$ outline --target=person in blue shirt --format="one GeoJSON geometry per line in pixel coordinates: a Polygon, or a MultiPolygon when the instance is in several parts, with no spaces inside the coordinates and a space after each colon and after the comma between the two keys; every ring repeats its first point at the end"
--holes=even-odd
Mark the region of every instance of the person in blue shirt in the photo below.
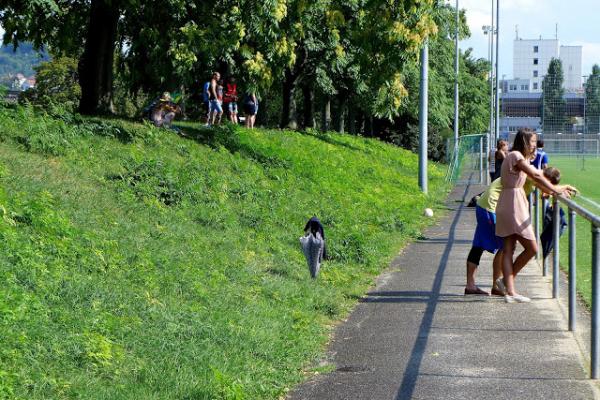
{"type": "Polygon", "coordinates": [[[537,144],[536,151],[536,155],[533,161],[531,161],[531,165],[538,169],[542,170],[547,168],[549,162],[547,153],[543,150],[544,144],[544,143],[543,139],[538,139],[537,144]]]}

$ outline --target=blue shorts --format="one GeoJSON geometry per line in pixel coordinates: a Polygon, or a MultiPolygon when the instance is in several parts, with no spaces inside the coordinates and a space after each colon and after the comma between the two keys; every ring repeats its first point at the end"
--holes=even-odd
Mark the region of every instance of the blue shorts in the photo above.
{"type": "Polygon", "coordinates": [[[211,100],[209,103],[209,114],[211,114],[214,112],[221,113],[223,112],[221,104],[222,103],[218,100],[211,100]]]}
{"type": "Polygon", "coordinates": [[[237,102],[231,102],[229,103],[228,104],[228,109],[229,113],[233,113],[237,114],[238,112],[238,107],[237,102]]]}
{"type": "Polygon", "coordinates": [[[244,106],[244,111],[246,115],[256,115],[258,110],[258,104],[256,104],[252,102],[253,103],[245,103],[244,106]]]}
{"type": "Polygon", "coordinates": [[[495,232],[496,222],[496,214],[489,211],[479,206],[476,206],[476,214],[477,224],[473,241],[473,247],[479,247],[493,254],[502,249],[503,243],[503,238],[496,236],[495,232]]]}

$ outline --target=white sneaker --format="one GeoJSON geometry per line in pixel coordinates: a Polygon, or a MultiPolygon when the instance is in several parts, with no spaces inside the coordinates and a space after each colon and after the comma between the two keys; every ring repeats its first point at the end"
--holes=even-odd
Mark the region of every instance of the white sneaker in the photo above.
{"type": "Polygon", "coordinates": [[[531,299],[525,296],[519,295],[521,294],[517,294],[513,296],[509,295],[505,295],[505,299],[506,303],[528,303],[532,300],[531,299]]]}

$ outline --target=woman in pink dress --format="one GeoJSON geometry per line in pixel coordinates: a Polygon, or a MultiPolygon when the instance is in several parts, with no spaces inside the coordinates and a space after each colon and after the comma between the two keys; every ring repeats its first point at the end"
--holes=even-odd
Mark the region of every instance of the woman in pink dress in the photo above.
{"type": "Polygon", "coordinates": [[[505,299],[507,303],[522,302],[529,302],[530,299],[515,292],[514,278],[519,272],[537,253],[538,247],[529,211],[529,205],[523,187],[528,176],[542,191],[551,194],[564,194],[568,197],[570,192],[565,187],[552,185],[544,176],[542,171],[536,169],[530,165],[530,160],[536,148],[537,136],[534,131],[521,129],[516,135],[512,150],[504,160],[501,170],[502,190],[499,197],[496,210],[496,235],[503,238],[503,258],[502,262],[504,281],[500,278],[497,282],[498,287],[505,292],[505,299]],[[514,253],[517,240],[524,247],[524,251],[522,251],[513,262],[514,253]]]}

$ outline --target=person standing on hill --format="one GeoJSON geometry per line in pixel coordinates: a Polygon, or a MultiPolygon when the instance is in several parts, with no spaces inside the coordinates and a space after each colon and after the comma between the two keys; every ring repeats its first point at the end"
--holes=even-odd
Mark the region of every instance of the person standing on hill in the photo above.
{"type": "Polygon", "coordinates": [[[203,100],[204,110],[202,110],[206,112],[206,125],[209,126],[210,124],[211,117],[210,102],[210,85],[211,83],[212,82],[208,81],[204,83],[203,87],[202,96],[203,100]]]}
{"type": "Polygon", "coordinates": [[[258,100],[255,93],[248,93],[245,98],[244,103],[244,110],[246,118],[246,128],[253,129],[258,109],[258,100]]]}
{"type": "Polygon", "coordinates": [[[223,110],[221,104],[218,99],[218,82],[220,79],[220,72],[214,72],[210,82],[209,89],[209,125],[214,125],[217,120],[217,115],[219,122],[222,115],[223,110]]]}
{"type": "Polygon", "coordinates": [[[225,90],[224,99],[224,103],[229,114],[229,120],[234,124],[238,125],[238,116],[237,118],[238,111],[237,98],[238,98],[236,81],[234,77],[230,77],[226,85],[225,90]]]}
{"type": "Polygon", "coordinates": [[[504,278],[496,280],[497,286],[506,292],[505,299],[506,303],[529,302],[529,298],[518,294],[515,289],[515,275],[536,255],[538,248],[536,237],[532,227],[528,201],[523,188],[528,176],[544,192],[554,195],[564,194],[570,196],[569,190],[563,187],[556,186],[546,179],[541,171],[532,167],[530,161],[535,150],[537,142],[537,135],[533,130],[520,129],[516,135],[512,149],[504,161],[501,170],[501,182],[503,188],[498,199],[496,210],[497,217],[495,235],[503,238],[503,247],[502,266],[504,278]],[[513,262],[513,259],[517,240],[525,248],[513,262]]]}

